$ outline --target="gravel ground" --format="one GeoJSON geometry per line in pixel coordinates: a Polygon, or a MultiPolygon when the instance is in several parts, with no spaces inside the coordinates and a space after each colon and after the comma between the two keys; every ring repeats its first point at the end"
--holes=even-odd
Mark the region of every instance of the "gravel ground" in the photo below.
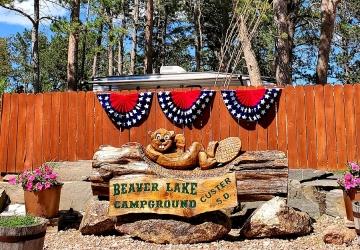
{"type": "Polygon", "coordinates": [[[343,220],[339,218],[335,218],[325,215],[323,215],[317,222],[313,224],[314,228],[314,232],[310,235],[293,239],[270,239],[248,240],[242,239],[238,237],[239,230],[232,230],[228,238],[220,241],[209,243],[205,243],[186,245],[158,245],[144,242],[140,240],[134,239],[128,236],[82,236],[79,231],[75,230],[63,231],[57,232],[56,227],[49,227],[46,236],[44,249],[97,249],[101,250],[110,249],[134,249],[139,250],[144,249],[148,250],[155,249],[226,249],[277,249],[285,249],[287,250],[294,249],[298,250],[303,249],[328,249],[360,249],[360,248],[355,239],[352,245],[346,246],[326,245],[322,240],[322,233],[326,227],[330,225],[343,224],[343,220]]]}

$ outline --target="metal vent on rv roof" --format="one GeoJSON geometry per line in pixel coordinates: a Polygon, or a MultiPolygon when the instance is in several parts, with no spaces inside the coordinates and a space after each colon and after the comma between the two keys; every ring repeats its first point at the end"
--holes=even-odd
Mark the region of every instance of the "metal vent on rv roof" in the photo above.
{"type": "Polygon", "coordinates": [[[160,69],[160,74],[173,74],[182,73],[186,73],[186,70],[179,66],[161,66],[160,69]]]}

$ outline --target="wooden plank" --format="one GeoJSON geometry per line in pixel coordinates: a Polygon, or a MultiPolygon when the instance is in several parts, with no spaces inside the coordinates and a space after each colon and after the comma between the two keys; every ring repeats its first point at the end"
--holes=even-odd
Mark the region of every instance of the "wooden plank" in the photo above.
{"type": "Polygon", "coordinates": [[[0,147],[0,170],[3,174],[4,173],[6,172],[7,160],[7,153],[9,134],[10,113],[11,107],[11,95],[6,93],[2,95],[2,107],[1,122],[1,126],[0,147]]]}
{"type": "MultiPolygon", "coordinates": [[[[354,86],[353,84],[354,90],[354,104],[355,120],[355,124],[360,124],[360,86],[359,84],[355,84],[354,86]]],[[[356,151],[356,161],[360,161],[360,133],[359,129],[356,129],[356,146],[357,144],[356,151]]]]}
{"type": "Polygon", "coordinates": [[[316,123],[317,145],[317,153],[318,169],[326,169],[327,165],[327,161],[326,140],[325,117],[324,108],[324,90],[323,86],[318,85],[314,87],[315,95],[315,115],[316,123]]]}
{"type": "MultiPolygon", "coordinates": [[[[137,142],[138,140],[139,135],[138,131],[136,127],[133,127],[129,129],[129,141],[132,142],[137,142]]],[[[132,90],[128,91],[122,91],[121,94],[130,94],[137,93],[137,90],[132,90]]]]}
{"type": "Polygon", "coordinates": [[[43,94],[37,94],[35,95],[34,112],[34,152],[33,169],[38,167],[43,163],[42,158],[43,160],[42,154],[43,156],[42,148],[42,144],[43,140],[42,136],[43,126],[43,120],[44,116],[43,109],[43,94]]]}
{"type": "Polygon", "coordinates": [[[336,137],[335,122],[334,103],[333,86],[329,85],[325,85],[324,88],[325,111],[326,136],[327,144],[327,154],[328,162],[327,169],[329,170],[338,168],[337,167],[336,146],[336,137]]]}
{"type": "Polygon", "coordinates": [[[17,134],[18,112],[18,94],[12,94],[10,100],[11,104],[10,105],[10,114],[9,129],[9,133],[7,151],[7,162],[6,166],[7,172],[14,173],[16,170],[15,163],[16,165],[16,156],[17,138],[17,134]]]}
{"type": "Polygon", "coordinates": [[[26,98],[26,108],[27,112],[26,117],[26,132],[25,145],[26,151],[25,158],[24,169],[29,170],[27,169],[32,169],[34,165],[34,132],[35,126],[34,128],[35,110],[35,95],[33,94],[28,94],[26,98]]]}
{"type": "Polygon", "coordinates": [[[213,88],[216,92],[214,98],[211,116],[210,118],[213,125],[212,130],[212,136],[211,140],[216,141],[220,140],[220,107],[225,104],[224,103],[221,94],[221,88],[219,87],[215,87],[213,88]]]}
{"type": "Polygon", "coordinates": [[[60,133],[60,120],[61,100],[61,93],[59,92],[55,92],[51,94],[52,98],[51,114],[50,127],[50,135],[51,133],[50,142],[50,161],[57,161],[59,158],[59,153],[60,133]]]}
{"type": "Polygon", "coordinates": [[[345,164],[347,160],[347,155],[346,150],[347,152],[346,137],[345,115],[344,112],[345,108],[344,107],[344,93],[343,86],[336,85],[335,87],[334,85],[334,94],[335,120],[336,138],[337,160],[337,169],[342,169],[346,168],[345,164]]]}
{"type": "Polygon", "coordinates": [[[298,167],[303,169],[307,167],[307,151],[306,144],[307,144],[306,137],[306,126],[305,119],[306,121],[305,110],[305,92],[304,88],[305,87],[299,86],[295,88],[296,96],[296,114],[297,136],[297,149],[298,167]]]}
{"type": "Polygon", "coordinates": [[[98,101],[94,99],[96,98],[94,93],[89,91],[90,92],[86,92],[85,97],[85,114],[86,112],[85,121],[85,142],[84,140],[85,159],[92,159],[92,157],[95,151],[94,144],[94,124],[95,120],[94,107],[96,101],[98,101]]]}
{"type": "Polygon", "coordinates": [[[268,142],[267,149],[270,150],[276,150],[277,148],[277,120],[276,113],[278,102],[276,102],[270,109],[267,116],[267,119],[270,119],[267,121],[268,127],[267,126],[268,137],[268,142]]]}
{"type": "Polygon", "coordinates": [[[10,100],[11,104],[10,105],[10,109],[9,134],[8,149],[7,147],[8,154],[7,158],[6,171],[9,173],[14,173],[16,170],[15,163],[16,165],[16,144],[17,140],[16,140],[18,116],[18,107],[19,109],[18,103],[19,95],[17,94],[12,94],[10,100]]]}
{"type": "Polygon", "coordinates": [[[287,155],[287,136],[286,107],[286,102],[287,98],[286,97],[287,93],[287,89],[285,87],[281,92],[279,99],[278,110],[276,120],[277,118],[277,127],[278,139],[277,137],[278,145],[278,150],[285,152],[287,155]]]}
{"type": "Polygon", "coordinates": [[[26,135],[26,129],[27,117],[26,119],[27,111],[26,99],[27,95],[25,94],[19,94],[18,101],[18,118],[17,133],[17,137],[16,142],[17,140],[16,157],[16,162],[15,164],[17,173],[24,171],[25,155],[25,150],[26,150],[25,146],[26,140],[25,141],[26,135]]]}
{"type": "MultiPolygon", "coordinates": [[[[229,122],[229,136],[232,137],[239,137],[239,127],[238,120],[236,120],[231,114],[230,117],[231,115],[229,122]]],[[[236,88],[234,87],[230,87],[231,90],[236,90],[236,88]]]]}
{"type": "Polygon", "coordinates": [[[9,130],[9,134],[7,151],[7,162],[6,166],[7,172],[14,173],[16,170],[15,163],[16,165],[16,160],[17,134],[18,112],[18,94],[12,94],[10,100],[11,104],[10,105],[10,113],[9,130]]]}
{"type": "MultiPolygon", "coordinates": [[[[176,135],[177,134],[182,134],[184,133],[183,126],[175,124],[173,124],[173,129],[176,135]]],[[[173,91],[180,91],[184,89],[181,88],[174,88],[173,91]]],[[[150,137],[148,137],[147,142],[147,144],[150,143],[150,137]]]]}
{"type": "Polygon", "coordinates": [[[298,168],[298,162],[297,149],[298,145],[297,140],[297,131],[296,110],[296,92],[295,88],[291,86],[287,86],[286,89],[287,93],[286,98],[286,103],[287,125],[288,147],[288,154],[287,154],[289,161],[289,168],[298,168]]]}
{"type": "Polygon", "coordinates": [[[66,160],[75,161],[77,158],[77,129],[77,117],[78,109],[77,111],[78,105],[78,93],[73,91],[69,91],[71,92],[67,92],[68,96],[69,107],[68,114],[68,155],[66,160]]]}
{"type": "Polygon", "coordinates": [[[317,148],[316,141],[316,128],[314,111],[315,109],[314,90],[314,86],[306,86],[305,88],[304,86],[305,94],[305,110],[307,141],[307,158],[308,168],[317,168],[317,159],[316,146],[317,148]]]}
{"type": "Polygon", "coordinates": [[[103,144],[108,145],[115,146],[119,145],[119,138],[118,140],[119,135],[119,131],[117,127],[111,119],[103,109],[102,115],[102,119],[103,139],[103,144]]]}
{"type": "Polygon", "coordinates": [[[96,99],[94,102],[94,114],[95,118],[94,125],[94,146],[95,152],[99,147],[99,146],[103,144],[103,127],[102,122],[103,124],[103,118],[102,120],[103,115],[106,115],[105,112],[102,107],[98,100],[96,99]]]}
{"type": "MultiPolygon", "coordinates": [[[[142,121],[137,127],[139,135],[138,138],[138,142],[144,146],[148,145],[147,144],[147,141],[149,141],[148,131],[149,123],[148,116],[144,118],[143,119],[142,121]]],[[[142,93],[149,91],[146,89],[143,89],[139,92],[142,93]]],[[[151,110],[152,103],[150,103],[150,108],[151,110]]],[[[170,127],[172,128],[168,130],[173,130],[173,127],[170,127]]]]}
{"type": "Polygon", "coordinates": [[[80,160],[91,159],[86,157],[86,145],[85,141],[86,137],[86,126],[86,93],[82,91],[77,93],[77,100],[78,98],[77,105],[77,138],[76,155],[76,160],[80,160]]]}
{"type": "Polygon", "coordinates": [[[205,212],[234,207],[238,205],[235,174],[231,173],[222,176],[203,179],[184,181],[172,178],[157,178],[153,176],[139,176],[128,175],[110,180],[110,194],[109,215],[114,216],[132,213],[143,213],[172,214],[181,216],[190,217],[205,212]],[[133,206],[129,205],[132,201],[133,206]]]}
{"type": "Polygon", "coordinates": [[[153,96],[151,104],[149,111],[148,117],[146,119],[146,130],[145,135],[146,139],[144,143],[144,146],[150,144],[150,138],[149,134],[157,129],[156,125],[157,113],[163,111],[158,111],[157,108],[158,107],[155,102],[157,102],[158,101],[157,96],[157,92],[155,91],[151,91],[153,92],[153,96]]]}
{"type": "Polygon", "coordinates": [[[67,92],[62,92],[64,93],[60,93],[60,107],[61,105],[60,112],[60,132],[59,137],[60,135],[59,150],[59,158],[58,160],[62,161],[67,160],[68,156],[68,125],[69,121],[68,117],[69,113],[69,96],[67,92]]]}
{"type": "Polygon", "coordinates": [[[51,123],[52,115],[51,111],[52,107],[52,93],[44,93],[43,96],[43,124],[42,139],[43,137],[42,145],[42,149],[43,155],[42,162],[51,161],[51,123]]]}
{"type": "Polygon", "coordinates": [[[219,119],[218,121],[220,129],[220,138],[221,140],[226,138],[230,136],[229,131],[230,133],[229,125],[231,118],[232,120],[231,115],[228,110],[226,106],[226,105],[222,99],[222,97],[219,98],[221,98],[221,102],[219,106],[219,119]]]}
{"type": "Polygon", "coordinates": [[[353,85],[345,84],[344,87],[344,98],[345,118],[346,136],[347,152],[346,150],[347,156],[347,161],[353,161],[357,158],[356,155],[356,132],[355,130],[356,126],[355,122],[354,101],[354,90],[353,85]]]}

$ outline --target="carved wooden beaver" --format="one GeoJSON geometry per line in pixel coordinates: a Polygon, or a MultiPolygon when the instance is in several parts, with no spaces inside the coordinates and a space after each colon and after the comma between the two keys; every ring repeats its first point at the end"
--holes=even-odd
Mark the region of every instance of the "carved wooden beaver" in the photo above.
{"type": "Polygon", "coordinates": [[[213,166],[216,162],[215,157],[214,158],[217,142],[210,142],[206,153],[201,143],[197,142],[193,142],[191,146],[185,151],[185,138],[183,134],[175,134],[175,132],[161,128],[153,132],[149,132],[151,139],[151,143],[146,147],[145,152],[146,156],[153,161],[166,168],[179,170],[184,169],[189,169],[198,166],[202,169],[207,169],[213,166]]]}

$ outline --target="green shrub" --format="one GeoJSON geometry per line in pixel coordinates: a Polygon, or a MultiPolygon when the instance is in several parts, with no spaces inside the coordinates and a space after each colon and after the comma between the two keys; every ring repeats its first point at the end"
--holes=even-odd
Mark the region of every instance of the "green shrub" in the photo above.
{"type": "Polygon", "coordinates": [[[38,222],[37,218],[27,215],[25,216],[4,216],[0,217],[0,227],[19,227],[32,225],[37,223],[38,222]]]}

